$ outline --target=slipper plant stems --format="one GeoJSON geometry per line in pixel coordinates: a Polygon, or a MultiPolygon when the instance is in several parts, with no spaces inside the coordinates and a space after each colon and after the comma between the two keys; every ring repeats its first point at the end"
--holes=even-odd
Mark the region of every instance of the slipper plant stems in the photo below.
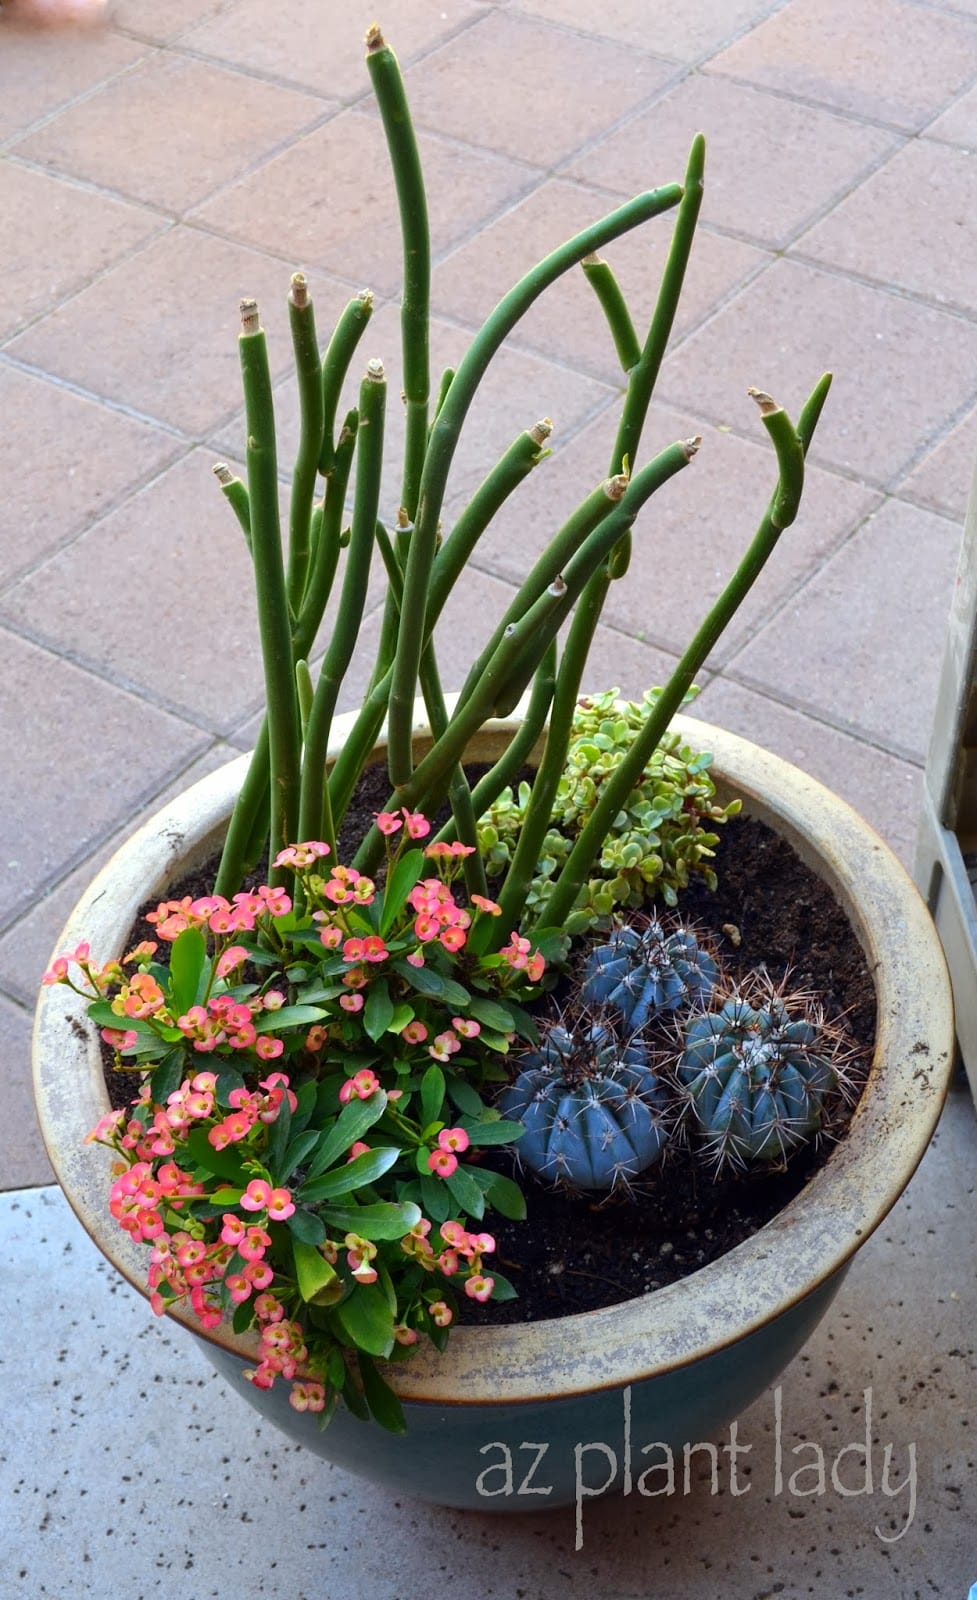
{"type": "MultiPolygon", "coordinates": [[[[771,502],[747,551],[733,575],[699,627],[633,744],[604,784],[598,802],[573,847],[539,917],[546,927],[566,928],[581,888],[614,818],[635,786],[692,684],[699,669],[746,596],[772,552],[782,532],[795,518],[803,483],[804,456],[831,382],[830,374],[823,375],[805,405],[796,430],[785,412],[760,391],[752,391],[760,406],[762,419],[777,450],[778,480],[771,502]]],[[[510,929],[499,925],[493,929],[493,942],[503,943],[510,929]]],[[[500,916],[497,925],[509,920],[500,916]]]]}

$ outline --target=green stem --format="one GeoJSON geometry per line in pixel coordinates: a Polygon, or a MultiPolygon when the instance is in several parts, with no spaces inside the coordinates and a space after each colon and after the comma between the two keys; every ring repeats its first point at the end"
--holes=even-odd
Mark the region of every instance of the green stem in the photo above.
{"type": "MultiPolygon", "coordinates": [[[[681,295],[702,201],[705,154],[705,140],[698,133],[692,142],[671,242],[651,323],[638,362],[630,369],[628,384],[610,464],[609,471],[633,470],[647,413],[673,326],[681,295]]],[[[611,576],[618,579],[626,573],[630,558],[630,541],[627,537],[611,559],[611,576]]]]}
{"type": "Polygon", "coordinates": [[[312,545],[311,528],[316,482],[323,437],[323,402],[320,363],[313,307],[304,273],[292,275],[288,305],[299,398],[300,437],[293,471],[289,521],[289,554],[286,586],[292,617],[298,616],[304,593],[312,545]]]}
{"type": "Polygon", "coordinates": [[[500,685],[494,709],[496,715],[505,715],[520,698],[534,671],[548,640],[554,636],[589,583],[594,585],[603,604],[604,580],[601,568],[632,526],[643,505],[673,475],[687,466],[697,451],[700,441],[696,437],[669,446],[631,478],[623,494],[587,536],[547,593],[558,591],[557,603],[547,611],[539,633],[527,633],[521,648],[512,653],[508,672],[500,685]]]}
{"type": "Polygon", "coordinates": [[[553,704],[543,756],[533,782],[531,797],[514,855],[497,898],[502,910],[491,926],[491,946],[498,950],[524,913],[529,888],[536,873],[545,837],[550,827],[560,779],[564,773],[582,675],[611,579],[605,564],[593,583],[588,584],[574,615],[556,679],[553,704]]]}
{"type": "Polygon", "coordinates": [[[379,502],[386,386],[382,363],[371,360],[360,389],[359,420],[353,520],[337,621],[320,672],[308,725],[302,775],[299,829],[302,839],[318,838],[322,827],[331,850],[335,850],[332,810],[326,773],[326,759],[333,718],[343,679],[353,655],[366,601],[379,502]]]}
{"type": "MultiPolygon", "coordinates": [[[[260,855],[261,845],[255,854],[253,843],[257,818],[267,805],[269,789],[269,755],[267,714],[263,719],[245,778],[237,797],[226,834],[213,892],[228,898],[240,888],[245,873],[254,863],[253,856],[260,855]]],[[[266,822],[262,821],[261,833],[264,838],[266,822]]]]}
{"type": "MultiPolygon", "coordinates": [[[[483,862],[479,853],[476,827],[477,817],[472,804],[472,793],[463,765],[459,760],[451,771],[448,786],[448,795],[457,838],[474,852],[464,859],[464,873],[468,893],[488,894],[483,862]]],[[[421,656],[420,680],[430,727],[435,739],[442,737],[447,730],[449,719],[432,644],[430,641],[421,656]]]]}
{"type": "MultiPolygon", "coordinates": [[[[269,843],[272,854],[295,838],[300,762],[300,734],[279,514],[276,442],[272,390],[266,342],[254,300],[242,301],[242,330],[239,341],[247,433],[248,484],[258,619],[265,679],[271,783],[270,828],[269,843]]],[[[268,881],[282,883],[288,876],[273,868],[268,881]]]]}
{"type": "MultiPolygon", "coordinates": [[[[748,549],[736,571],[704,619],[627,753],[602,787],[600,798],[581,832],[546,903],[543,914],[547,926],[561,927],[567,921],[588,873],[619,810],[644,771],[675,713],[680,707],[701,666],[745,598],[776,545],[782,531],[774,519],[774,508],[780,504],[784,488],[778,471],[778,480],[771,502],[748,549]]],[[[778,449],[778,465],[784,459],[778,449]]]]}
{"type": "Polygon", "coordinates": [[[403,616],[390,695],[388,765],[393,783],[406,783],[412,769],[411,744],[412,711],[425,632],[423,621],[446,483],[461,427],[484,372],[504,339],[542,292],[584,257],[644,221],[678,204],[683,193],[675,184],[636,197],[546,256],[503,297],[472,341],[456,372],[431,432],[422,475],[417,514],[406,568],[403,616]]]}
{"type": "Polygon", "coordinates": [[[425,188],[418,149],[399,65],[376,24],[367,33],[367,64],[383,123],[397,192],[403,247],[403,295],[401,313],[406,434],[401,503],[411,520],[415,515],[427,440],[429,391],[430,239],[425,188]]]}
{"type": "Polygon", "coordinates": [[[612,270],[607,262],[595,253],[581,262],[584,273],[596,295],[609,327],[620,364],[626,375],[640,361],[641,346],[623,294],[612,270]]]}
{"type": "Polygon", "coordinates": [[[550,542],[527,575],[486,645],[470,669],[461,692],[460,701],[464,703],[509,626],[537,600],[541,593],[560,579],[564,568],[608,514],[622,499],[628,487],[628,478],[621,474],[604,481],[581,502],[550,542]]]}
{"type": "Polygon", "coordinates": [[[338,444],[334,437],[336,415],[343,385],[359,342],[372,315],[373,297],[371,290],[365,289],[343,309],[322,360],[321,377],[323,404],[323,437],[318,469],[324,477],[331,472],[338,444]]]}
{"type": "Polygon", "coordinates": [[[219,482],[222,492],[234,511],[245,538],[249,554],[252,550],[250,505],[247,488],[241,480],[234,474],[226,463],[218,462],[212,469],[219,482]]]}
{"type": "Polygon", "coordinates": [[[506,500],[531,471],[549,452],[545,445],[552,432],[550,419],[542,419],[516,438],[477,489],[459,516],[452,530],[435,557],[428,594],[426,623],[429,631],[435,626],[450,592],[465,566],[480,536],[506,500]]]}
{"type": "MultiPolygon", "coordinates": [[[[526,713],[509,745],[490,770],[476,785],[471,794],[476,818],[481,818],[506,787],[511,784],[527,761],[543,731],[552,701],[556,677],[557,645],[555,640],[548,646],[535,676],[526,713]]],[[[450,840],[456,836],[450,822],[437,837],[450,840]]]]}
{"type": "Polygon", "coordinates": [[[331,594],[339,559],[345,499],[359,423],[358,413],[355,409],[347,415],[327,483],[318,537],[315,544],[304,597],[294,632],[295,655],[307,655],[311,650],[331,594]]]}

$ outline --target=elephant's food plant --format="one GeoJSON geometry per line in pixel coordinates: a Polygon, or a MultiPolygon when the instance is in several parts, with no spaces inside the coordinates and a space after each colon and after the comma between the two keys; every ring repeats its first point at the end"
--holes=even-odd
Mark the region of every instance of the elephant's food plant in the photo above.
{"type": "MultiPolygon", "coordinates": [[[[491,1143],[544,1144],[552,1170],[595,1185],[634,1168],[625,1144],[654,1160],[665,1138],[661,1088],[644,1044],[600,1031],[540,1039],[529,1011],[566,955],[568,936],[654,895],[672,903],[692,871],[708,874],[717,807],[702,756],[667,733],[703,662],[798,510],[808,449],[829,385],[822,377],[794,423],[768,395],[751,390],[775,453],[774,489],[742,561],[694,633],[669,682],[639,706],[616,708],[610,695],[579,702],[587,654],[610,586],[627,572],[632,527],[649,498],[692,462],[700,440],[680,439],[642,460],[641,433],[678,304],[700,206],[705,142],[694,139],[684,180],[638,195],[544,257],[497,303],[459,363],[432,389],[429,361],[430,239],[419,159],[397,61],[375,26],[367,35],[367,60],[390,151],[403,235],[402,357],[406,434],[398,504],[380,503],[387,383],[381,360],[365,360],[355,406],[339,403],[373,313],[369,291],[350,300],[321,353],[307,280],[296,272],[288,298],[301,420],[285,537],[280,525],[278,462],[269,355],[256,303],[243,301],[240,355],[246,410],[246,484],[222,465],[215,470],[253,557],[267,709],[211,894],[164,902],[155,914],[155,938],[96,963],[86,945],[56,960],[46,981],[76,984],[119,1062],[142,1076],[137,1101],[102,1120],[93,1137],[113,1150],[111,1212],[148,1249],[154,1309],[186,1301],[206,1326],[225,1315],[254,1336],[253,1382],[292,1381],[292,1404],[328,1416],[338,1401],[398,1428],[400,1407],[374,1361],[404,1358],[421,1338],[443,1343],[462,1293],[477,1302],[509,1293],[482,1222],[487,1210],[522,1215],[519,1189],[477,1157],[491,1143]],[[465,417],[493,355],[541,293],[578,266],[591,285],[623,368],[623,397],[606,476],[551,535],[450,702],[443,694],[434,640],[438,619],[492,518],[548,454],[549,420],[520,431],[449,526],[443,523],[448,476],[465,417]],[[601,252],[629,230],[671,211],[675,221],[659,292],[643,337],[601,252]],[[352,732],[331,765],[326,762],[340,690],[360,643],[371,572],[379,561],[387,578],[376,657],[352,732]],[[389,797],[348,858],[336,848],[342,824],[385,722],[389,797]],[[537,1051],[526,1071],[549,1076],[524,1130],[492,1102],[517,1040],[537,1051]],[[476,731],[522,705],[520,730],[474,784],[462,762],[476,731]],[[423,748],[413,738],[418,695],[431,731],[423,748]],[[266,853],[270,864],[259,888],[241,886],[266,853]],[[318,632],[331,596],[337,619],[323,645],[318,632]],[[537,763],[531,783],[518,785],[528,757],[537,763]]],[[[737,1154],[749,1140],[710,1087],[729,1050],[700,1038],[694,1021],[680,1069],[695,1116],[715,1148],[737,1154]]],[[[784,1113],[811,1121],[824,1074],[797,1069],[780,1090],[784,1113]]],[[[660,951],[641,940],[634,1006],[647,1009],[660,951]]],[[[612,932],[602,974],[618,998],[630,986],[614,965],[630,936],[612,932]]],[[[689,984],[691,949],[674,947],[675,968],[689,984]]]]}

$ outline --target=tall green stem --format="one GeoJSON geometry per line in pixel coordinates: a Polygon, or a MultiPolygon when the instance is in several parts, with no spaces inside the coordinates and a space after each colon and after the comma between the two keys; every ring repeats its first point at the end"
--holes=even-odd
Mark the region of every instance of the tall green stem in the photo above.
{"type": "Polygon", "coordinates": [[[354,510],[338,616],[320,671],[308,724],[302,774],[299,832],[301,839],[320,838],[322,830],[331,849],[336,847],[325,764],[334,713],[344,677],[353,654],[365,607],[379,502],[386,383],[381,362],[371,361],[360,389],[354,510]]]}
{"type": "MultiPolygon", "coordinates": [[[[272,853],[294,839],[297,819],[300,754],[300,732],[280,526],[275,425],[271,380],[265,336],[261,328],[256,301],[246,299],[242,304],[242,328],[239,345],[245,401],[248,484],[256,594],[267,703],[271,783],[270,842],[272,853]]],[[[285,876],[273,868],[271,882],[282,882],[285,876]]]]}
{"type": "Polygon", "coordinates": [[[484,372],[503,340],[544,290],[588,254],[646,220],[678,204],[683,191],[672,185],[636,197],[544,258],[504,296],[478,332],[455,373],[431,432],[421,482],[417,515],[406,568],[403,618],[390,692],[388,768],[393,786],[406,784],[412,771],[411,726],[421,652],[425,635],[424,616],[446,482],[462,424],[484,372]]]}
{"type": "Polygon", "coordinates": [[[289,521],[289,547],[286,585],[291,615],[297,618],[302,601],[310,559],[312,520],[317,474],[323,436],[323,403],[320,362],[313,307],[305,274],[297,273],[292,276],[289,298],[289,313],[299,397],[300,437],[293,471],[289,521]]]}
{"type": "MultiPolygon", "coordinates": [[[[741,563],[699,627],[631,747],[603,785],[598,802],[578,838],[545,905],[541,918],[547,926],[562,927],[571,913],[586,876],[615,817],[645,769],[675,713],[679,709],[702,664],[740,606],[772,552],[782,532],[795,515],[803,477],[803,447],[798,448],[798,436],[781,409],[759,393],[762,417],[778,453],[778,480],[768,508],[741,563]],[[798,453],[802,461],[798,476],[798,453]]],[[[809,419],[820,407],[827,389],[823,378],[805,406],[809,440],[813,427],[809,419]]]]}
{"type": "Polygon", "coordinates": [[[401,504],[411,520],[415,517],[427,439],[430,380],[429,345],[430,288],[430,240],[426,196],[419,154],[399,64],[375,24],[367,32],[367,64],[383,123],[394,175],[400,217],[403,248],[403,294],[401,312],[406,435],[401,504]]]}

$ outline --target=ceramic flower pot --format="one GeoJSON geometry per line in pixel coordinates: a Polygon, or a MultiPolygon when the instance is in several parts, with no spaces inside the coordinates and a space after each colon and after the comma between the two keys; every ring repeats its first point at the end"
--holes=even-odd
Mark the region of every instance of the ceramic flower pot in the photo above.
{"type": "MultiPolygon", "coordinates": [[[[443,1356],[427,1349],[396,1370],[393,1382],[404,1403],[409,1433],[397,1437],[340,1413],[325,1432],[289,1407],[285,1385],[261,1392],[241,1377],[257,1344],[223,1327],[201,1336],[191,1315],[178,1315],[239,1393],[305,1446],[360,1474],[446,1505],[494,1510],[538,1509],[610,1490],[659,1493],[665,1449],[710,1439],[764,1390],[804,1344],[836,1292],[853,1257],[898,1199],[924,1152],[938,1118],[952,1066],[953,1030],[948,980],[938,938],[912,882],[884,844],[850,808],[801,772],[761,749],[711,726],[680,718],[676,723],[692,744],[712,751],[719,798],[742,797],[745,811],[783,834],[822,879],[848,914],[874,976],[878,1009],[877,1043],[868,1085],[847,1133],[808,1186],[754,1237],[680,1282],[612,1308],[514,1327],[459,1327],[443,1356]]],[[[34,1040],[36,1094],[45,1141],[68,1200],[98,1247],[135,1286],[145,1286],[145,1247],[133,1245],[108,1216],[108,1150],[81,1141],[108,1107],[97,1035],[76,996],[52,986],[39,1001],[34,1040]]],[[[246,767],[244,757],[210,776],[158,814],[117,853],[75,908],[57,949],[88,939],[98,960],[118,952],[140,906],[215,850],[246,767]]],[[[494,724],[471,747],[472,760],[489,759],[507,737],[506,725],[494,724]]]]}

